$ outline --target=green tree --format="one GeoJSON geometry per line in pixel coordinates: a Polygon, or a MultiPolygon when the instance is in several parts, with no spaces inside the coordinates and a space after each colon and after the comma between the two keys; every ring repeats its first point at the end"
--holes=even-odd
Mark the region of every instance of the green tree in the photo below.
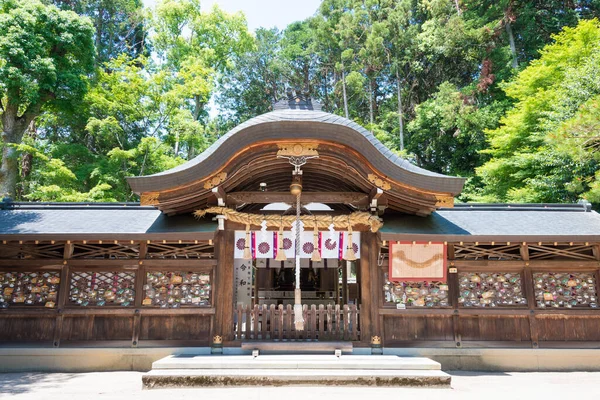
{"type": "Polygon", "coordinates": [[[472,175],[476,167],[480,166],[483,160],[480,151],[487,147],[484,130],[494,126],[499,117],[499,111],[493,106],[478,107],[471,96],[463,94],[455,85],[445,82],[431,98],[416,107],[414,118],[407,127],[411,138],[407,150],[415,155],[416,162],[428,170],[451,175],[468,176],[472,175]]]}
{"type": "Polygon", "coordinates": [[[254,43],[253,39],[247,29],[245,18],[242,13],[230,14],[226,13],[215,5],[210,12],[202,12],[199,0],[164,0],[157,5],[152,25],[155,31],[153,42],[164,68],[175,74],[182,69],[186,69],[192,76],[201,70],[201,80],[193,80],[188,83],[188,92],[189,96],[188,107],[197,121],[206,116],[205,107],[212,94],[213,89],[218,76],[231,68],[233,64],[233,58],[250,50],[254,43]],[[199,85],[192,85],[199,82],[199,85]]]}
{"type": "Polygon", "coordinates": [[[3,147],[0,171],[0,192],[14,196],[18,174],[17,153],[14,145],[20,143],[27,128],[42,112],[71,107],[83,96],[87,87],[87,75],[93,71],[94,56],[93,29],[90,21],[72,12],[62,11],[55,7],[35,0],[1,0],[0,5],[0,113],[2,124],[2,137],[3,147]]]}
{"type": "Polygon", "coordinates": [[[256,47],[250,51],[233,58],[234,68],[224,74],[220,82],[220,91],[217,100],[221,108],[230,111],[226,114],[230,123],[236,125],[250,118],[270,111],[274,102],[278,100],[284,94],[286,85],[290,83],[286,78],[293,74],[282,58],[281,52],[282,34],[276,29],[267,29],[259,28],[256,32],[256,47]]]}
{"type": "Polygon", "coordinates": [[[585,132],[594,113],[592,108],[600,94],[600,27],[597,20],[581,21],[576,28],[566,28],[555,37],[555,42],[541,50],[541,57],[519,73],[515,80],[505,86],[506,93],[516,101],[515,106],[502,118],[500,127],[487,133],[492,147],[485,152],[492,156],[491,160],[477,170],[485,186],[479,195],[481,200],[532,202],[558,202],[575,201],[583,194],[595,187],[595,174],[598,169],[597,160],[592,155],[594,147],[587,144],[585,135],[579,135],[579,131],[585,132]],[[587,153],[587,157],[580,156],[587,153]]]}
{"type": "Polygon", "coordinates": [[[92,21],[95,33],[94,38],[97,51],[96,62],[99,66],[123,53],[127,54],[132,58],[148,54],[147,32],[143,10],[142,0],[52,0],[60,9],[73,11],[80,15],[89,17],[92,21]]]}

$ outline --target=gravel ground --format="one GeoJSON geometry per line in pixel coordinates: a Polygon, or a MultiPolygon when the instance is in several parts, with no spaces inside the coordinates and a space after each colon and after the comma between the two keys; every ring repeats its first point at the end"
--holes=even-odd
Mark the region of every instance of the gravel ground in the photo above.
{"type": "Polygon", "coordinates": [[[0,374],[0,398],[8,398],[18,400],[32,399],[41,400],[66,399],[170,399],[231,399],[256,400],[260,399],[309,400],[320,400],[339,399],[350,400],[409,399],[414,400],[438,399],[517,400],[522,399],[533,400],[556,399],[600,399],[600,372],[552,373],[505,373],[451,372],[453,389],[402,388],[344,387],[263,387],[175,389],[142,390],[141,380],[142,372],[103,372],[101,373],[16,373],[0,374]]]}

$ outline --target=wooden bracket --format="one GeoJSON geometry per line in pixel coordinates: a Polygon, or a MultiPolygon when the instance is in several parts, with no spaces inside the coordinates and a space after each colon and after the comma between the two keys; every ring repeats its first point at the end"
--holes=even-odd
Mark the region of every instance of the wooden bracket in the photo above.
{"type": "Polygon", "coordinates": [[[377,187],[372,189],[370,194],[369,197],[369,204],[371,212],[376,213],[378,210],[378,200],[381,196],[383,194],[383,190],[381,188],[377,187]]]}
{"type": "Polygon", "coordinates": [[[227,194],[226,193],[221,186],[217,186],[213,188],[212,187],[212,192],[216,197],[218,206],[223,207],[227,206],[226,205],[227,194]]]}

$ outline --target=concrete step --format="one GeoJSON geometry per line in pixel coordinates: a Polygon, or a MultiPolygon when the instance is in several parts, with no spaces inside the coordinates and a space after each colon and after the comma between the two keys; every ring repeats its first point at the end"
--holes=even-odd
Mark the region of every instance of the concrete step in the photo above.
{"type": "Polygon", "coordinates": [[[401,357],[390,355],[345,355],[338,357],[331,355],[260,355],[255,358],[249,355],[237,356],[173,355],[154,362],[152,366],[153,370],[192,370],[196,369],[207,370],[217,369],[222,370],[233,369],[248,370],[265,369],[288,370],[311,370],[316,369],[339,370],[440,370],[441,366],[438,362],[422,357],[401,357]]]}
{"type": "Polygon", "coordinates": [[[185,370],[173,369],[169,370],[153,370],[143,376],[142,381],[145,389],[152,389],[174,387],[238,386],[292,386],[296,385],[341,386],[345,385],[354,386],[407,386],[450,387],[451,377],[447,374],[439,370],[365,370],[361,369],[345,370],[316,369],[310,370],[272,369],[259,369],[245,370],[227,369],[185,370]]]}

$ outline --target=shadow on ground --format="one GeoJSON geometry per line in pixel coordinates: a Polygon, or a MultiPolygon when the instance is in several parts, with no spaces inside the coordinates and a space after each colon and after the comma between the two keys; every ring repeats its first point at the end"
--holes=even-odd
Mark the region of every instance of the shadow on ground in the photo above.
{"type": "Polygon", "coordinates": [[[19,394],[31,392],[35,389],[37,392],[45,387],[50,388],[55,388],[66,383],[77,376],[77,374],[73,374],[63,373],[59,374],[37,373],[0,373],[0,394],[19,394]]]}

